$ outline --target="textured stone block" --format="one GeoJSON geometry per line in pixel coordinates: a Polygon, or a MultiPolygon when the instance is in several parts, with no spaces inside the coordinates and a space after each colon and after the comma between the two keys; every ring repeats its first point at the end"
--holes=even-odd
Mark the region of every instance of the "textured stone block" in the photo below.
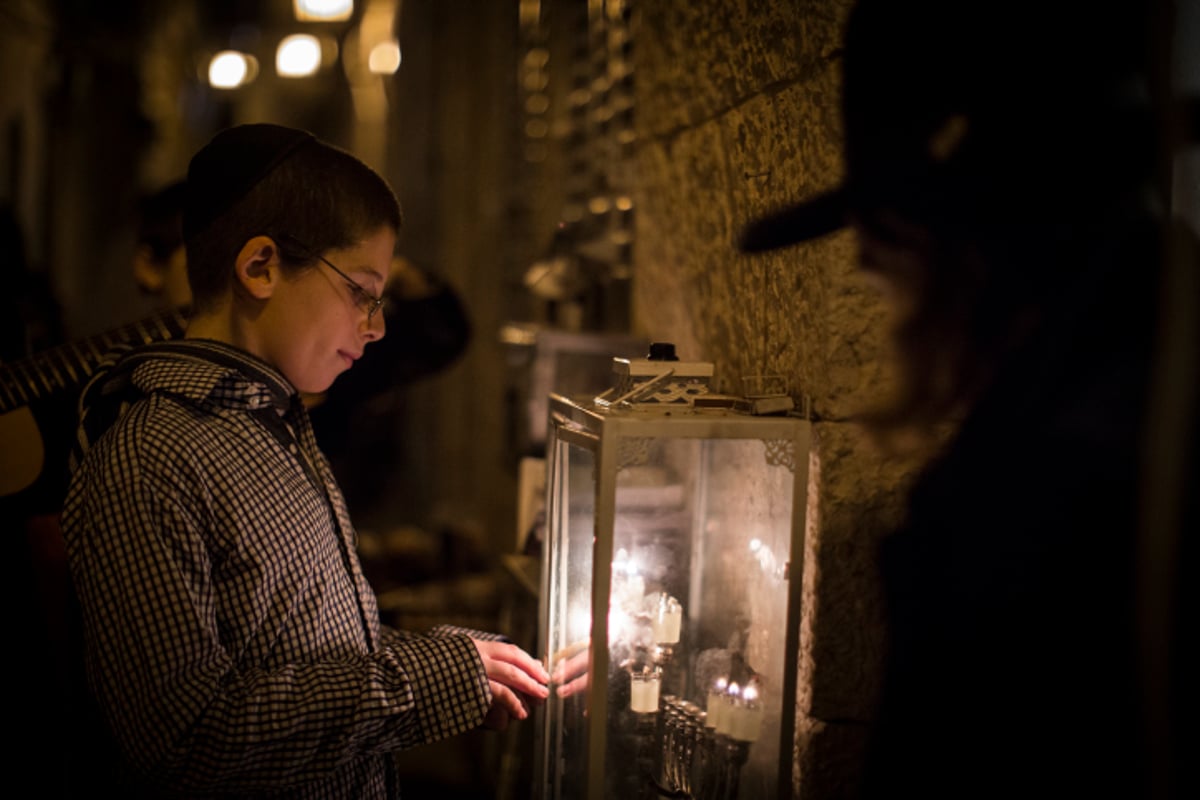
{"type": "Polygon", "coordinates": [[[840,723],[836,724],[802,719],[798,725],[793,764],[793,798],[818,798],[822,800],[850,800],[859,796],[860,784],[860,766],[865,755],[869,731],[862,725],[840,723]]]}
{"type": "Polygon", "coordinates": [[[810,466],[810,492],[806,535],[803,603],[801,685],[808,688],[807,706],[809,715],[821,720],[869,720],[878,694],[877,678],[883,658],[882,608],[876,556],[879,542],[902,518],[905,495],[916,465],[909,460],[883,456],[860,425],[849,423],[817,423],[814,427],[814,446],[810,466]]]}
{"type": "Polygon", "coordinates": [[[759,0],[734,3],[674,1],[639,4],[640,23],[636,36],[637,58],[637,115],[649,134],[656,136],[718,117],[747,100],[781,85],[805,81],[833,58],[839,48],[841,21],[849,4],[844,0],[809,0],[785,3],[759,0]]]}
{"type": "Polygon", "coordinates": [[[835,185],[841,174],[840,151],[828,143],[836,139],[835,109],[830,107],[831,91],[816,92],[798,85],[775,94],[755,98],[718,119],[674,133],[669,139],[644,139],[638,153],[639,182],[634,194],[636,203],[634,321],[654,339],[676,340],[682,353],[716,362],[714,384],[724,391],[738,392],[741,375],[776,374],[785,376],[791,393],[810,397],[815,415],[825,419],[845,419],[873,402],[888,383],[881,361],[886,334],[886,313],[880,300],[856,273],[854,237],[846,232],[775,252],[750,256],[736,252],[735,241],[743,225],[759,213],[835,185]]]}

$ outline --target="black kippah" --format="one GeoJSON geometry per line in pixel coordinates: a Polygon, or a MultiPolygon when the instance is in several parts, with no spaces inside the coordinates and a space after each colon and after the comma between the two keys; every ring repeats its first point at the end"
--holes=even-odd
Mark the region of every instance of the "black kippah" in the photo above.
{"type": "Polygon", "coordinates": [[[275,168],[301,146],[316,139],[307,131],[266,123],[255,123],[232,127],[219,132],[190,161],[187,178],[187,191],[184,205],[183,230],[185,240],[190,239],[227,211],[275,168]]]}

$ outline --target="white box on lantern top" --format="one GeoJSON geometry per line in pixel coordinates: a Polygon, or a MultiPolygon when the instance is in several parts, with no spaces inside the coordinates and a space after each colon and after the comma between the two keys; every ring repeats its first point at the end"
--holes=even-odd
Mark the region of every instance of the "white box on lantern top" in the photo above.
{"type": "Polygon", "coordinates": [[[696,397],[707,395],[710,389],[709,384],[714,372],[714,365],[710,362],[651,359],[633,359],[617,357],[613,359],[613,371],[616,378],[614,386],[595,399],[601,404],[638,403],[667,404],[692,404],[696,397]]]}

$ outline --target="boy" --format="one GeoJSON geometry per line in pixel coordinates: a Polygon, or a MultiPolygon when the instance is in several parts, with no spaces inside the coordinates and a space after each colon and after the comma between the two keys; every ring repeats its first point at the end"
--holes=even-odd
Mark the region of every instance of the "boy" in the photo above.
{"type": "Polygon", "coordinates": [[[394,195],[383,179],[360,161],[300,130],[256,123],[223,130],[191,160],[183,225],[193,309],[185,339],[135,349],[90,383],[81,402],[80,459],[66,500],[63,524],[72,576],[80,602],[89,688],[120,752],[117,771],[124,795],[390,798],[398,795],[390,753],[488,724],[496,727],[527,716],[526,702],[544,699],[548,677],[539,663],[511,644],[444,629],[431,637],[405,634],[380,626],[375,598],[361,571],[345,501],[315,440],[299,392],[322,393],[384,333],[381,301],[402,216],[394,195]]]}

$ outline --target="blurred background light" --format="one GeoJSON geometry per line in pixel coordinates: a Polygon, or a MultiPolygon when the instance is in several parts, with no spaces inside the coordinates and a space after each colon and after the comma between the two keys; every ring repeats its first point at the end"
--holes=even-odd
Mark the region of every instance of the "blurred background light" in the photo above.
{"type": "Polygon", "coordinates": [[[353,10],[353,0],[294,0],[294,10],[296,19],[302,21],[344,21],[351,17],[353,10]]]}
{"type": "Polygon", "coordinates": [[[368,57],[368,68],[371,73],[380,75],[393,74],[398,70],[402,60],[401,50],[397,41],[391,40],[378,43],[372,47],[368,57]]]}
{"type": "Polygon", "coordinates": [[[307,34],[294,34],[286,37],[281,41],[276,51],[276,72],[283,77],[307,77],[316,73],[322,62],[322,49],[319,40],[314,36],[307,34]]]}
{"type": "Polygon", "coordinates": [[[253,57],[237,51],[227,50],[216,53],[210,61],[208,71],[208,81],[212,87],[222,89],[231,89],[247,84],[254,79],[256,72],[256,66],[253,57]]]}

